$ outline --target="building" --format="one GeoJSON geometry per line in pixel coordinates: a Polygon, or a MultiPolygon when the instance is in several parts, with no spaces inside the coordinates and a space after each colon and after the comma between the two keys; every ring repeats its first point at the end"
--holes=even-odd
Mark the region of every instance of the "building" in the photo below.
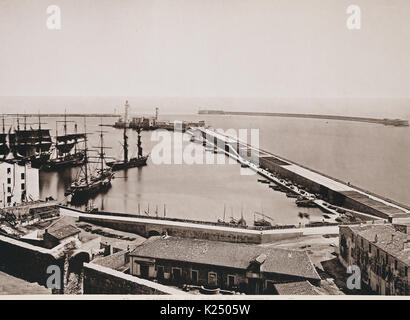
{"type": "Polygon", "coordinates": [[[67,225],[51,230],[45,229],[45,231],[43,237],[44,247],[48,248],[50,249],[55,247],[64,242],[68,242],[74,240],[79,240],[79,235],[81,231],[81,230],[71,225],[67,225]]]}
{"type": "Polygon", "coordinates": [[[278,283],[287,283],[308,281],[313,285],[320,285],[320,277],[305,251],[291,250],[243,244],[173,237],[157,237],[150,238],[135,249],[130,254],[130,273],[135,276],[157,281],[161,283],[179,286],[183,284],[201,286],[210,289],[219,288],[225,290],[233,290],[251,294],[273,294],[277,293],[274,285],[278,283]]]}
{"type": "Polygon", "coordinates": [[[349,226],[341,226],[339,233],[339,261],[346,267],[356,265],[360,268],[361,279],[364,287],[378,294],[385,295],[409,295],[409,276],[408,272],[410,263],[410,238],[407,232],[407,227],[402,225],[384,224],[371,224],[373,225],[349,226]]]}
{"type": "Polygon", "coordinates": [[[17,205],[29,201],[34,201],[39,199],[39,170],[31,167],[30,165],[20,165],[16,163],[6,162],[0,162],[0,208],[5,208],[17,205]]]}

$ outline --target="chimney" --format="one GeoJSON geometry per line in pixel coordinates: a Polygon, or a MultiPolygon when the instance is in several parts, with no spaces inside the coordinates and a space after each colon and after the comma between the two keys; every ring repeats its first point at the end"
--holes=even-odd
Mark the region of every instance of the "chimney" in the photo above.
{"type": "Polygon", "coordinates": [[[376,233],[374,242],[377,243],[378,239],[377,235],[376,233]]]}

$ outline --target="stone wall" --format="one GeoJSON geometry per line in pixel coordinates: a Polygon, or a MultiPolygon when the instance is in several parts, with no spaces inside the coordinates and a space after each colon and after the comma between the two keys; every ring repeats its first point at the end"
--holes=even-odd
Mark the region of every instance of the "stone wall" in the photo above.
{"type": "Polygon", "coordinates": [[[125,218],[117,219],[105,216],[94,217],[90,215],[85,216],[80,216],[80,221],[89,222],[98,225],[119,230],[138,234],[144,237],[148,237],[154,235],[160,235],[166,232],[169,236],[191,238],[240,243],[245,243],[258,244],[262,243],[262,232],[258,231],[242,229],[228,228],[209,226],[203,227],[203,225],[198,224],[198,226],[190,224],[183,225],[185,224],[178,225],[168,224],[162,220],[157,223],[153,223],[141,221],[136,221],[131,217],[129,221],[125,218]]]}
{"type": "Polygon", "coordinates": [[[115,270],[91,263],[85,263],[84,266],[83,290],[84,294],[135,294],[142,295],[140,294],[149,295],[186,295],[185,292],[143,279],[120,272],[115,270]]]}
{"type": "Polygon", "coordinates": [[[47,274],[47,268],[52,265],[56,265],[59,266],[61,270],[64,270],[64,257],[60,258],[56,258],[50,250],[39,247],[4,236],[0,236],[0,269],[12,275],[31,282],[36,282],[45,286],[48,278],[51,274],[47,274]]]}

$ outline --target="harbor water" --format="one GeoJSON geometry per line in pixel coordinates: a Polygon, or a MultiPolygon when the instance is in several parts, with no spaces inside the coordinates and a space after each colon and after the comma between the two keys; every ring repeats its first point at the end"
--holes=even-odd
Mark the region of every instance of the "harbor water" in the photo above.
{"type": "MultiPolygon", "coordinates": [[[[206,124],[215,128],[228,129],[259,129],[259,145],[263,149],[318,171],[408,205],[410,201],[409,187],[410,175],[410,131],[408,127],[389,127],[381,125],[350,122],[308,119],[203,115],[163,115],[159,120],[205,120],[206,124]]],[[[237,219],[242,215],[251,225],[256,211],[272,218],[274,224],[297,224],[310,222],[306,219],[300,220],[298,212],[309,212],[311,221],[323,221],[321,210],[314,208],[298,208],[293,199],[286,197],[285,193],[272,190],[265,184],[258,182],[259,175],[241,175],[239,164],[190,164],[155,164],[150,157],[147,166],[116,172],[111,188],[107,193],[97,196],[93,201],[95,206],[105,211],[135,213],[163,216],[211,221],[225,218],[228,222],[232,216],[237,219]]],[[[64,200],[64,192],[78,173],[79,168],[73,168],[58,172],[40,172],[40,187],[41,197],[53,196],[59,200],[64,200]]],[[[122,158],[122,130],[104,126],[104,144],[112,148],[106,150],[107,156],[122,158]]],[[[91,133],[89,137],[89,148],[98,147],[100,123],[113,124],[116,118],[87,118],[87,132],[91,133]]],[[[158,142],[152,140],[152,131],[143,131],[142,136],[144,153],[149,153],[158,142]]],[[[136,132],[129,130],[130,157],[136,153],[136,132]]],[[[55,133],[56,118],[43,118],[43,122],[55,133]]],[[[83,127],[83,118],[70,118],[67,120],[76,121],[80,132],[83,127]]]]}

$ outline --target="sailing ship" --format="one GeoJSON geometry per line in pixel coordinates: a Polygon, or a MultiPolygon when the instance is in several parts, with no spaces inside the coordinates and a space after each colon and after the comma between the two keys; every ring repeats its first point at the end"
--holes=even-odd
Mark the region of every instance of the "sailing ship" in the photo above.
{"type": "Polygon", "coordinates": [[[30,158],[31,163],[32,167],[39,168],[43,165],[49,161],[51,154],[52,141],[49,129],[42,129],[41,124],[41,119],[39,114],[38,119],[38,130],[35,130],[35,143],[34,141],[35,149],[35,153],[30,158]]]}
{"type": "MultiPolygon", "coordinates": [[[[136,130],[138,135],[137,146],[138,151],[137,152],[137,156],[129,158],[128,155],[128,145],[127,126],[124,126],[123,139],[123,159],[109,162],[106,164],[111,167],[113,171],[123,170],[129,168],[145,166],[147,162],[149,155],[144,156],[141,143],[141,128],[137,126],[136,130]]],[[[125,108],[125,114],[124,118],[126,123],[128,120],[128,107],[129,109],[128,101],[126,101],[125,108]]]]}
{"type": "Polygon", "coordinates": [[[114,175],[111,168],[105,166],[105,154],[104,150],[108,147],[104,147],[103,136],[103,132],[101,129],[100,134],[100,143],[98,157],[100,162],[93,162],[99,164],[99,167],[94,170],[91,169],[90,165],[91,161],[89,159],[87,145],[87,138],[84,139],[85,147],[83,152],[84,156],[83,163],[77,179],[72,183],[66,193],[66,195],[72,195],[71,203],[79,203],[95,196],[100,193],[108,190],[111,186],[111,180],[114,175]]]}
{"type": "MultiPolygon", "coordinates": [[[[17,127],[12,134],[11,127],[8,134],[9,144],[9,150],[13,155],[14,159],[22,163],[32,162],[31,163],[33,167],[39,167],[49,159],[51,153],[50,152],[52,145],[51,137],[49,129],[43,129],[41,126],[41,120],[39,116],[38,129],[28,128],[27,117],[24,115],[24,128],[20,128],[20,120],[17,116],[17,127]]],[[[3,120],[3,134],[4,132],[4,118],[3,120]]]]}
{"type": "Polygon", "coordinates": [[[86,137],[86,133],[77,133],[77,123],[74,123],[74,133],[68,133],[67,127],[67,123],[72,121],[67,121],[66,114],[63,121],[59,121],[57,121],[56,128],[56,139],[54,152],[54,157],[50,159],[44,164],[43,169],[48,170],[57,170],[61,168],[69,167],[73,167],[82,165],[84,161],[84,150],[78,150],[78,143],[84,143],[86,137]],[[63,122],[64,134],[62,135],[58,135],[58,122],[63,122]]]}

